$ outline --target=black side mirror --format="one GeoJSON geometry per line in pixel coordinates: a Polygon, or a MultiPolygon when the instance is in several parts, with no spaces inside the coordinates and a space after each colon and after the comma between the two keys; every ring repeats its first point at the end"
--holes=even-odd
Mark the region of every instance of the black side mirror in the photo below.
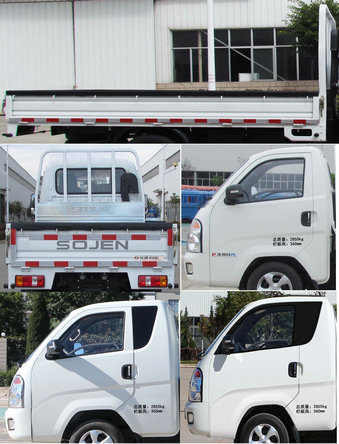
{"type": "Polygon", "coordinates": [[[61,357],[62,350],[62,346],[58,340],[51,340],[53,341],[49,341],[46,348],[46,354],[45,356],[47,360],[53,360],[57,359],[61,357]]]}
{"type": "Polygon", "coordinates": [[[129,196],[130,192],[135,194],[139,192],[138,189],[138,181],[136,176],[132,173],[123,173],[120,180],[121,190],[121,197],[123,202],[128,202],[129,200],[129,196]]]}
{"type": "Polygon", "coordinates": [[[222,353],[227,355],[233,353],[235,348],[234,343],[233,336],[229,334],[226,334],[222,340],[221,345],[222,353]]]}
{"type": "Polygon", "coordinates": [[[226,188],[226,196],[224,200],[225,205],[235,205],[239,199],[245,196],[245,192],[240,184],[235,184],[237,185],[232,185],[226,188]]]}

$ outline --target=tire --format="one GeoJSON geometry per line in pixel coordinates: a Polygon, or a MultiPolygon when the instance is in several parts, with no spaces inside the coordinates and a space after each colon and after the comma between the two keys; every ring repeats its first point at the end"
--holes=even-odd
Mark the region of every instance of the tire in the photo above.
{"type": "Polygon", "coordinates": [[[251,290],[263,291],[268,290],[303,290],[303,283],[301,278],[297,272],[288,264],[277,262],[268,262],[257,267],[251,274],[247,282],[246,289],[251,290]]]}
{"type": "Polygon", "coordinates": [[[262,413],[264,414],[258,414],[252,417],[246,422],[241,431],[240,436],[240,443],[253,443],[257,442],[270,443],[290,443],[289,435],[286,427],[282,421],[274,415],[268,414],[262,413]]]}
{"type": "Polygon", "coordinates": [[[130,143],[142,144],[151,143],[175,143],[175,141],[170,138],[166,136],[159,135],[153,134],[145,134],[147,135],[142,135],[134,137],[131,141],[130,143]]]}
{"type": "Polygon", "coordinates": [[[92,420],[84,423],[77,428],[73,433],[70,439],[70,443],[99,443],[104,441],[106,443],[123,443],[124,439],[122,434],[119,429],[118,429],[109,422],[102,420],[92,420]]]}

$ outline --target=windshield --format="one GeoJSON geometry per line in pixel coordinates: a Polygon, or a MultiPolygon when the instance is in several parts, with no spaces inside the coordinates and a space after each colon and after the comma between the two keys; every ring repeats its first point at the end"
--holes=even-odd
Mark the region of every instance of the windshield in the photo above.
{"type": "Polygon", "coordinates": [[[203,356],[207,355],[214,345],[219,339],[222,335],[223,336],[225,331],[230,325],[240,314],[244,309],[247,306],[244,306],[234,317],[224,328],[219,334],[216,338],[210,345],[205,352],[200,355],[203,356]]]}

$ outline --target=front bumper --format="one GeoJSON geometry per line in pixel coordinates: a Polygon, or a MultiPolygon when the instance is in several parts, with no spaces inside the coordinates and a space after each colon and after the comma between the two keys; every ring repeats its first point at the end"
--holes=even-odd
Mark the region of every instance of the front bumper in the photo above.
{"type": "Polygon", "coordinates": [[[209,425],[208,404],[201,402],[187,402],[184,409],[185,417],[189,429],[192,434],[210,436],[209,431],[209,425]]]}
{"type": "Polygon", "coordinates": [[[25,408],[8,408],[5,414],[5,420],[7,432],[11,439],[18,441],[32,441],[31,432],[31,418],[30,411],[25,408]]]}

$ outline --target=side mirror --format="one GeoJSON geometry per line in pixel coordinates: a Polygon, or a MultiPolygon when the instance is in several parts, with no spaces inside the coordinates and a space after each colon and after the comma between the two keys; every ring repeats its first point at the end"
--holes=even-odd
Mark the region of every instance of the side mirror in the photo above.
{"type": "Polygon", "coordinates": [[[46,354],[45,356],[47,360],[53,360],[57,359],[61,357],[62,347],[59,341],[57,340],[53,340],[49,342],[48,343],[46,349],[46,354]]]}
{"type": "Polygon", "coordinates": [[[226,334],[222,340],[221,345],[222,352],[227,355],[233,353],[235,348],[233,338],[233,336],[229,334],[226,334]]]}
{"type": "Polygon", "coordinates": [[[136,194],[139,192],[138,187],[138,181],[136,175],[132,173],[123,173],[121,176],[120,180],[121,190],[121,197],[123,202],[128,202],[129,200],[129,194],[132,193],[136,194]]]}
{"type": "Polygon", "coordinates": [[[235,184],[237,185],[232,185],[226,188],[226,193],[225,191],[226,196],[224,200],[225,205],[235,205],[239,199],[245,196],[245,192],[240,184],[235,184]]]}

